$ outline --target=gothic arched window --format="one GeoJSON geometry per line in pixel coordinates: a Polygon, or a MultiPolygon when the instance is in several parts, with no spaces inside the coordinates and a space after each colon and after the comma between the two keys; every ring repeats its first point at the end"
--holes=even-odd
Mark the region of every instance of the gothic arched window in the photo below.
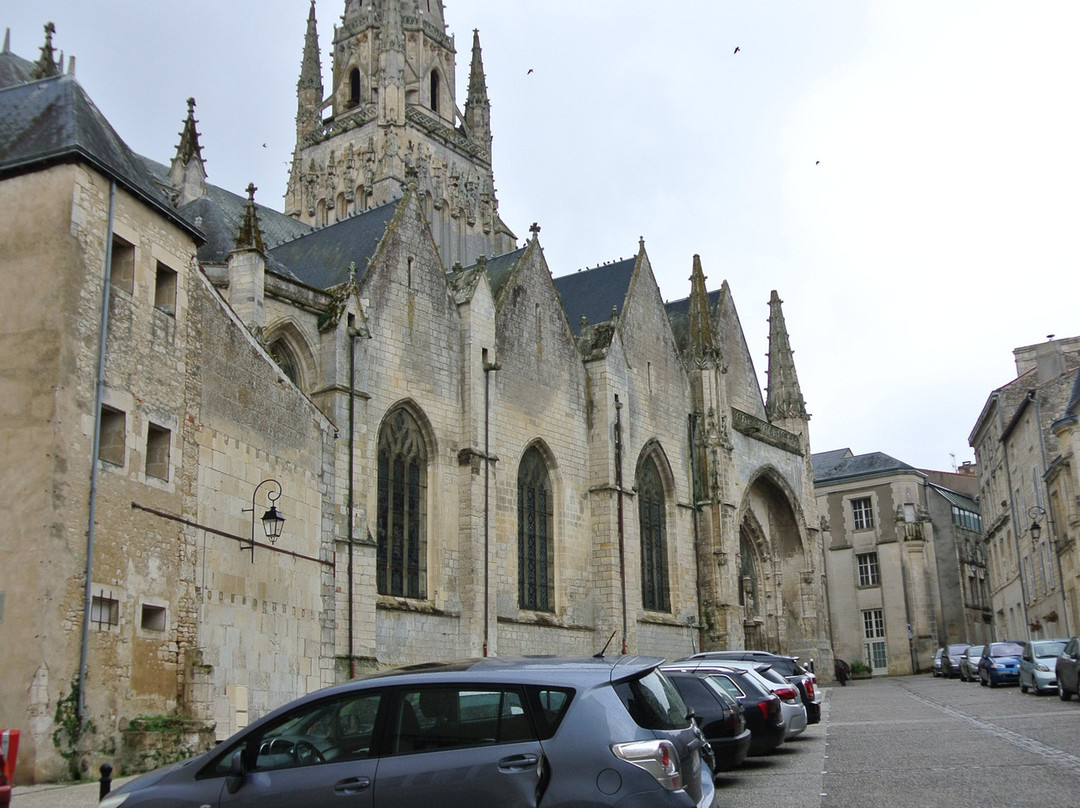
{"type": "Polygon", "coordinates": [[[380,429],[378,444],[377,517],[377,590],[382,594],[413,598],[426,598],[426,526],[427,456],[421,431],[415,419],[404,409],[399,408],[390,414],[380,429]]]}
{"type": "Polygon", "coordinates": [[[268,351],[285,375],[300,388],[302,380],[300,372],[300,363],[294,351],[285,339],[279,337],[268,346],[268,351]]]}
{"type": "Polygon", "coordinates": [[[439,77],[436,70],[432,70],[430,77],[430,106],[433,111],[437,113],[439,110],[438,100],[439,92],[439,77]]]}
{"type": "Polygon", "coordinates": [[[543,611],[554,611],[553,587],[554,583],[553,509],[551,485],[546,463],[538,450],[534,447],[527,450],[521,461],[518,474],[518,582],[519,604],[521,608],[543,611]]]}
{"type": "Polygon", "coordinates": [[[349,106],[352,107],[360,104],[360,72],[357,68],[353,68],[349,74],[349,106]]]}
{"type": "Polygon", "coordinates": [[[638,481],[639,524],[641,543],[642,599],[645,610],[669,612],[668,574],[666,552],[666,514],[663,484],[654,459],[650,458],[643,464],[638,481]]]}

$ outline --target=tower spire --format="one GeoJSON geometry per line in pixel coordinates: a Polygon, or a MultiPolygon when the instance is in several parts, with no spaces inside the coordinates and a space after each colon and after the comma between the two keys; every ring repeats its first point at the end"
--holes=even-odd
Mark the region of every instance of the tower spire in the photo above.
{"type": "Polygon", "coordinates": [[[782,301],[774,289],[769,300],[770,314],[768,381],[766,411],[769,421],[774,422],[795,419],[806,421],[808,417],[797,376],[788,333],[782,310],[782,301]]]}
{"type": "Polygon", "coordinates": [[[696,253],[693,257],[693,266],[691,278],[691,291],[689,301],[689,344],[691,355],[697,358],[713,358],[718,354],[711,321],[708,296],[700,256],[696,253]]]}
{"type": "Polygon", "coordinates": [[[305,37],[301,68],[297,86],[298,101],[297,124],[297,148],[302,138],[318,130],[321,123],[321,106],[323,94],[317,25],[315,10],[315,0],[311,0],[305,37]]]}
{"type": "Polygon", "coordinates": [[[177,204],[185,204],[206,194],[206,172],[194,116],[195,98],[187,98],[188,109],[176,153],[170,165],[169,176],[170,182],[177,195],[177,204]]]}
{"type": "Polygon", "coordinates": [[[478,30],[474,28],[468,92],[465,108],[465,119],[470,135],[474,141],[484,146],[489,159],[492,139],[490,113],[490,103],[487,90],[478,30]]]}
{"type": "Polygon", "coordinates": [[[258,219],[257,209],[254,200],[254,194],[257,189],[252,182],[247,188],[248,198],[244,210],[244,214],[235,243],[235,250],[253,250],[265,256],[265,251],[258,219]]]}
{"type": "Polygon", "coordinates": [[[52,42],[52,36],[56,30],[54,23],[49,22],[44,26],[45,36],[45,41],[40,50],[40,55],[31,72],[30,79],[36,80],[58,76],[62,71],[62,58],[57,62],[54,57],[54,48],[52,42]]]}

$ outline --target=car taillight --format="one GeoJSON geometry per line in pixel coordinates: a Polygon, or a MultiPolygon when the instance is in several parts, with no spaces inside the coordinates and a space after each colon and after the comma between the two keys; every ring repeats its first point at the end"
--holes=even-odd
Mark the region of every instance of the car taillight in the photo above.
{"type": "Polygon", "coordinates": [[[796,701],[800,698],[797,689],[793,688],[782,687],[774,691],[778,697],[786,701],[796,701]]]}
{"type": "Polygon", "coordinates": [[[765,700],[759,701],[757,705],[765,720],[770,720],[774,701],[775,700],[765,700]]]}
{"type": "Polygon", "coordinates": [[[814,680],[808,677],[804,682],[804,685],[806,692],[808,700],[813,701],[815,697],[814,684],[814,680]]]}
{"type": "Polygon", "coordinates": [[[682,778],[674,745],[668,740],[653,740],[612,744],[611,749],[616,756],[648,772],[666,789],[674,791],[682,788],[682,778]]]}

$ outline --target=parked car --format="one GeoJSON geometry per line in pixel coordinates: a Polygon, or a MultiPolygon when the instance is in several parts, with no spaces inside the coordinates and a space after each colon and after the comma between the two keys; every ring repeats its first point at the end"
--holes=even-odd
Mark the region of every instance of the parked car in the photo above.
{"type": "Polygon", "coordinates": [[[999,684],[1008,683],[1017,683],[1019,675],[1019,660],[1022,649],[1021,643],[1013,641],[988,643],[984,648],[978,664],[978,673],[980,685],[994,687],[999,684]]]}
{"type": "Polygon", "coordinates": [[[665,665],[663,669],[668,676],[674,670],[710,677],[742,705],[747,726],[751,731],[750,756],[768,755],[785,741],[786,725],[783,719],[780,699],[744,671],[727,666],[721,662],[688,660],[684,662],[665,665]]]}
{"type": "Polygon", "coordinates": [[[1056,639],[1036,640],[1023,643],[1020,659],[1018,679],[1021,692],[1027,693],[1029,688],[1037,694],[1057,690],[1056,665],[1057,658],[1064,649],[1068,639],[1056,639]]]}
{"type": "Polygon", "coordinates": [[[945,650],[942,656],[942,675],[946,678],[955,678],[959,676],[960,672],[959,664],[961,655],[966,648],[970,647],[970,643],[957,643],[945,646],[945,650]]]}
{"type": "Polygon", "coordinates": [[[1066,644],[1055,663],[1055,675],[1059,697],[1063,702],[1068,700],[1075,694],[1080,696],[1080,637],[1073,637],[1066,644]]]}
{"type": "Polygon", "coordinates": [[[267,714],[207,753],[127,782],[102,801],[101,808],[176,805],[216,805],[229,794],[239,803],[267,808],[339,808],[346,803],[381,808],[426,805],[451,806],[545,806],[642,804],[710,808],[716,800],[712,773],[702,763],[703,740],[676,688],[659,669],[662,659],[641,657],[537,658],[488,658],[463,662],[418,665],[370,675],[307,695],[267,714]]]}
{"type": "Polygon", "coordinates": [[[710,677],[682,670],[665,670],[665,674],[679,691],[688,707],[693,710],[703,734],[712,748],[715,764],[713,773],[730,771],[741,765],[749,753],[751,741],[751,734],[742,704],[716,681],[710,677]]]}
{"type": "Polygon", "coordinates": [[[768,652],[751,650],[735,650],[733,651],[712,651],[698,653],[687,659],[734,660],[746,660],[772,664],[773,669],[795,684],[799,690],[801,699],[806,709],[808,725],[819,723],[821,718],[821,705],[817,688],[817,679],[815,674],[807,670],[798,663],[798,657],[773,654],[768,652]]]}
{"type": "Polygon", "coordinates": [[[761,683],[781,700],[781,712],[786,727],[785,741],[801,734],[807,727],[807,714],[796,686],[774,670],[769,664],[746,660],[728,660],[726,664],[745,671],[758,678],[761,683]]]}
{"type": "Polygon", "coordinates": [[[932,663],[932,675],[935,677],[942,677],[942,658],[945,650],[944,647],[939,647],[935,652],[932,663]]]}
{"type": "Polygon", "coordinates": [[[960,658],[960,680],[966,682],[975,682],[978,678],[978,662],[981,657],[984,645],[973,645],[965,649],[960,658]]]}

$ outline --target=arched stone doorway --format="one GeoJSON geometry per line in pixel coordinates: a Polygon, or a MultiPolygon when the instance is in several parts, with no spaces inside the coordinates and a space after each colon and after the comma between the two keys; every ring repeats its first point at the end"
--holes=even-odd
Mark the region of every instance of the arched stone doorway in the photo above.
{"type": "Polygon", "coordinates": [[[787,653],[814,647],[815,601],[812,590],[813,579],[798,518],[793,504],[795,500],[786,482],[769,472],[764,472],[750,485],[743,503],[739,525],[739,603],[745,648],[787,653]]]}

